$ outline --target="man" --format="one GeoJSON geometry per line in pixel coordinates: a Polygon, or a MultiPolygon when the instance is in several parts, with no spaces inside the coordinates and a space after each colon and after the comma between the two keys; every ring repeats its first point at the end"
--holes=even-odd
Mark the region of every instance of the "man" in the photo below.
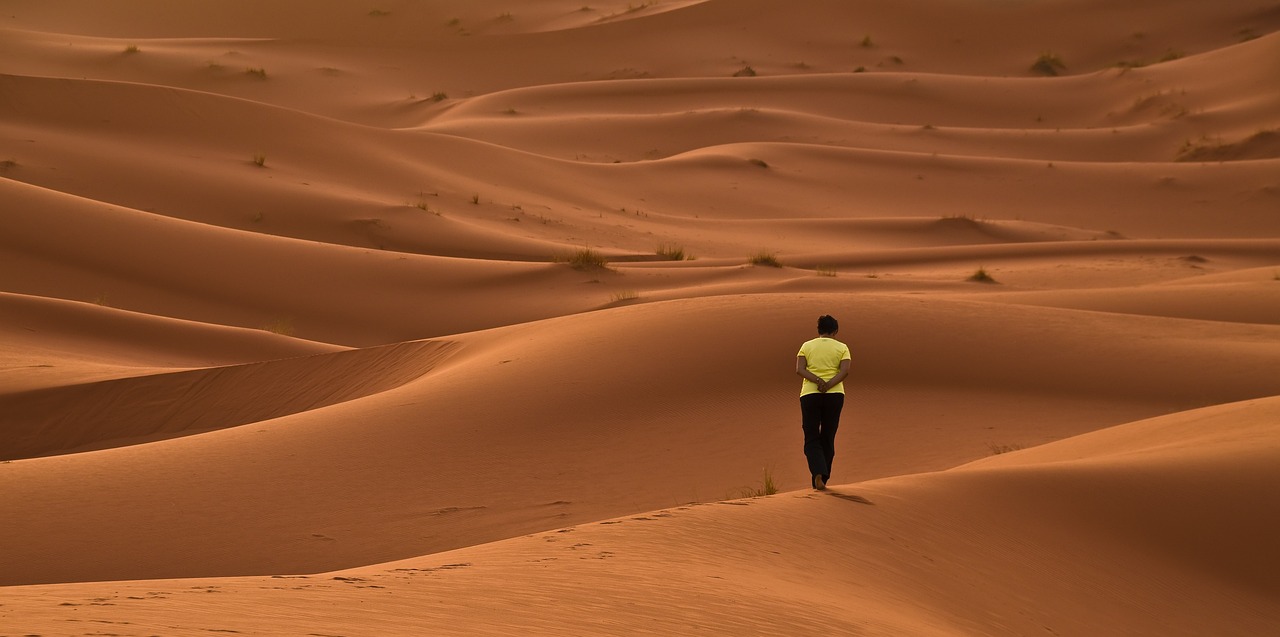
{"type": "Polygon", "coordinates": [[[839,327],[836,319],[828,314],[818,318],[817,329],[819,336],[802,344],[796,359],[796,373],[804,379],[800,398],[804,439],[804,451],[811,476],[812,486],[818,490],[826,490],[826,482],[830,479],[832,461],[834,456],[834,441],[844,400],[843,380],[849,375],[851,358],[848,346],[835,339],[839,327]]]}

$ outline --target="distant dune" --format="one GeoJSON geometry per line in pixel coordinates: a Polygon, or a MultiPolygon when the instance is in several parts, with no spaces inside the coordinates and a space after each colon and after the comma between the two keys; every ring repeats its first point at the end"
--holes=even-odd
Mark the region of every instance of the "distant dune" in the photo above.
{"type": "Polygon", "coordinates": [[[1280,473],[1280,8],[1273,0],[1062,2],[659,0],[644,3],[481,0],[332,2],[0,1],[0,512],[0,634],[239,634],[1264,635],[1280,624],[1280,511],[1270,505],[1280,473]],[[822,313],[837,315],[854,361],[830,491],[811,491],[801,447],[794,353],[822,313]]]}

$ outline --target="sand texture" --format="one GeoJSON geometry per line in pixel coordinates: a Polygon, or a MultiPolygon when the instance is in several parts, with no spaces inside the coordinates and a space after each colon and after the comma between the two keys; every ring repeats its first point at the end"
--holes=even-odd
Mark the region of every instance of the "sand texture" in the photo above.
{"type": "Polygon", "coordinates": [[[271,0],[0,0],[0,635],[1046,635],[1272,635],[1280,632],[1280,118],[1280,5],[1273,0],[901,0],[655,0],[641,3],[486,0],[271,0]],[[802,452],[794,356],[822,313],[836,316],[854,357],[830,490],[812,491],[802,452]]]}

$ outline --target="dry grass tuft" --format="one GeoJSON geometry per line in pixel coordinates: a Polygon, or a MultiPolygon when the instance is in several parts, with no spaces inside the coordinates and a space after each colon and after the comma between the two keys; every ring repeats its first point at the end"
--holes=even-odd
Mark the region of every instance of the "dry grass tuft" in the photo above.
{"type": "Polygon", "coordinates": [[[674,261],[681,261],[686,259],[686,254],[683,247],[679,245],[670,243],[663,243],[658,246],[656,250],[657,255],[665,260],[674,261]]]}
{"type": "Polygon", "coordinates": [[[602,254],[587,247],[577,251],[565,258],[557,258],[556,261],[568,263],[573,268],[579,270],[599,270],[610,269],[608,259],[602,254]]]}
{"type": "Polygon", "coordinates": [[[1032,72],[1047,76],[1059,76],[1066,68],[1066,66],[1059,56],[1051,52],[1043,52],[1035,61],[1030,68],[1032,72]]]}
{"type": "Polygon", "coordinates": [[[968,281],[989,284],[993,284],[998,283],[985,269],[984,267],[981,267],[967,279],[968,281]]]}
{"type": "Polygon", "coordinates": [[[991,452],[992,455],[998,455],[1023,449],[1024,447],[1018,444],[999,444],[989,443],[988,448],[991,452]]]}
{"type": "Polygon", "coordinates": [[[764,250],[761,250],[749,258],[749,263],[754,266],[765,266],[779,268],[783,267],[782,263],[778,260],[775,253],[764,250]]]}
{"type": "Polygon", "coordinates": [[[766,467],[763,471],[762,483],[760,487],[746,487],[741,490],[741,497],[747,498],[767,496],[777,494],[779,491],[770,470],[766,467]]]}

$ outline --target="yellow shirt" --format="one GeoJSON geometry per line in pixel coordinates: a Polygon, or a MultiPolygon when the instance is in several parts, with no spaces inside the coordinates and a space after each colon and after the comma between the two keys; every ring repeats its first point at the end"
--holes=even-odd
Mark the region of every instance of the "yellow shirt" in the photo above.
{"type": "MultiPolygon", "coordinates": [[[[820,337],[804,342],[797,355],[805,357],[808,370],[824,380],[834,377],[839,370],[841,360],[851,360],[850,350],[844,343],[828,337],[820,337]]],[[[801,396],[818,393],[818,385],[804,378],[802,385],[801,396]]],[[[829,389],[827,393],[844,393],[843,381],[829,389]]]]}

